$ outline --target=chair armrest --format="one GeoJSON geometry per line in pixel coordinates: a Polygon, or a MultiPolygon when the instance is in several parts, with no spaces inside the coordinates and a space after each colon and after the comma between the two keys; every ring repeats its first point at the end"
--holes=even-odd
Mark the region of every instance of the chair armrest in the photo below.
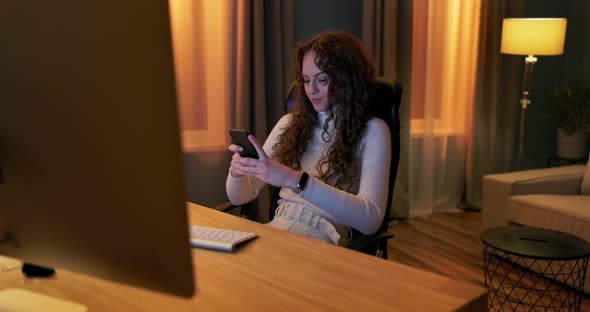
{"type": "Polygon", "coordinates": [[[572,166],[567,166],[494,174],[489,174],[484,176],[482,194],[483,194],[481,227],[482,232],[490,228],[508,224],[508,208],[511,195],[538,194],[579,194],[581,182],[584,174],[585,169],[585,165],[574,165],[572,166]]]}
{"type": "Polygon", "coordinates": [[[230,211],[230,210],[241,207],[241,205],[234,205],[230,202],[225,202],[213,207],[211,207],[215,210],[221,211],[224,212],[230,211]]]}
{"type": "Polygon", "coordinates": [[[375,248],[377,245],[377,252],[381,251],[381,253],[384,253],[384,258],[388,257],[387,256],[387,241],[395,236],[391,233],[387,232],[382,232],[384,233],[379,233],[367,235],[363,235],[357,238],[351,240],[346,247],[353,250],[363,252],[371,248],[375,248]]]}
{"type": "Polygon", "coordinates": [[[230,202],[225,202],[223,203],[218,205],[212,208],[216,210],[224,212],[229,212],[235,209],[239,208],[240,210],[240,215],[244,218],[248,218],[249,212],[252,207],[254,204],[254,202],[250,202],[240,205],[235,205],[230,202]]]}

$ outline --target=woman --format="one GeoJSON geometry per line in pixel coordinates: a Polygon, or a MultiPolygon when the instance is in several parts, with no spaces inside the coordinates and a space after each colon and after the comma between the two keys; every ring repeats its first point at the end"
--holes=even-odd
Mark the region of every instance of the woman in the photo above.
{"type": "Polygon", "coordinates": [[[274,219],[268,224],[278,228],[335,244],[345,245],[350,238],[350,228],[354,228],[365,234],[375,233],[383,220],[388,190],[388,177],[391,153],[390,134],[385,122],[370,115],[368,108],[369,90],[376,79],[374,67],[358,40],[349,34],[341,31],[323,32],[297,48],[295,70],[296,84],[295,89],[296,103],[292,112],[282,117],[272,131],[262,147],[252,135],[249,139],[259,154],[259,159],[240,157],[242,147],[232,144],[228,149],[234,153],[226,185],[227,194],[231,202],[237,205],[245,203],[255,198],[265,183],[281,188],[280,197],[274,219]]]}

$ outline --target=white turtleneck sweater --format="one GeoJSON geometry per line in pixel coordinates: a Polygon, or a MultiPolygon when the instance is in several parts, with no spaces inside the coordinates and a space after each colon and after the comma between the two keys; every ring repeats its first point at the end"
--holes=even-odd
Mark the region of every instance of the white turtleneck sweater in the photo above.
{"type": "MultiPolygon", "coordinates": [[[[281,188],[279,206],[284,205],[286,209],[293,205],[302,205],[319,213],[330,222],[354,228],[365,234],[375,233],[382,221],[386,206],[388,190],[388,177],[391,153],[390,134],[386,123],[380,119],[374,118],[368,122],[360,147],[360,182],[355,183],[351,189],[351,193],[338,189],[318,179],[319,173],[316,169],[316,165],[325,153],[332,142],[324,142],[321,136],[324,124],[327,118],[327,112],[318,113],[319,124],[314,129],[312,141],[308,146],[301,159],[301,170],[307,172],[310,177],[304,190],[298,194],[287,188],[281,188]]],[[[246,203],[256,198],[264,183],[256,178],[250,177],[234,178],[230,171],[226,183],[226,189],[228,197],[232,203],[237,205],[246,203]]],[[[268,137],[263,147],[268,156],[272,158],[274,152],[272,148],[276,143],[278,137],[291,119],[291,115],[287,114],[280,119],[268,137]]],[[[330,123],[330,130],[333,131],[333,119],[330,123]]]]}

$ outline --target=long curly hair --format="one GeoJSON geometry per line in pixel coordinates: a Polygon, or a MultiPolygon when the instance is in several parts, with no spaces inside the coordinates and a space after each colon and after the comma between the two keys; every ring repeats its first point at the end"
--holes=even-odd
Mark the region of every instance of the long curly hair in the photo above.
{"type": "Polygon", "coordinates": [[[349,191],[355,180],[358,179],[360,162],[359,157],[360,142],[367,123],[371,117],[368,108],[369,91],[375,80],[375,68],[361,43],[349,33],[338,31],[324,32],[301,44],[297,49],[294,67],[295,80],[294,93],[296,102],[292,112],[291,121],[279,137],[274,149],[274,159],[299,171],[301,158],[312,138],[313,129],[318,125],[318,115],[305,92],[302,74],[302,61],[307,52],[314,50],[316,56],[314,62],[318,68],[329,76],[327,121],[324,125],[322,137],[326,142],[330,139],[329,122],[333,120],[335,128],[333,141],[328,151],[316,166],[321,180],[338,188],[349,191]]]}

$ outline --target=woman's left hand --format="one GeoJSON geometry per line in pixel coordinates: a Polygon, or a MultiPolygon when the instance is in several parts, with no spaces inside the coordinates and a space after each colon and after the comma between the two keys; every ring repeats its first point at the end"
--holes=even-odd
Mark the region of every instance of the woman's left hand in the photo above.
{"type": "Polygon", "coordinates": [[[253,135],[249,135],[248,138],[255,148],[259,156],[259,159],[240,157],[232,157],[232,168],[237,168],[234,170],[239,171],[238,175],[252,176],[257,178],[264,182],[277,187],[286,187],[295,189],[299,179],[299,172],[278,162],[278,161],[271,159],[266,153],[253,135]]]}

